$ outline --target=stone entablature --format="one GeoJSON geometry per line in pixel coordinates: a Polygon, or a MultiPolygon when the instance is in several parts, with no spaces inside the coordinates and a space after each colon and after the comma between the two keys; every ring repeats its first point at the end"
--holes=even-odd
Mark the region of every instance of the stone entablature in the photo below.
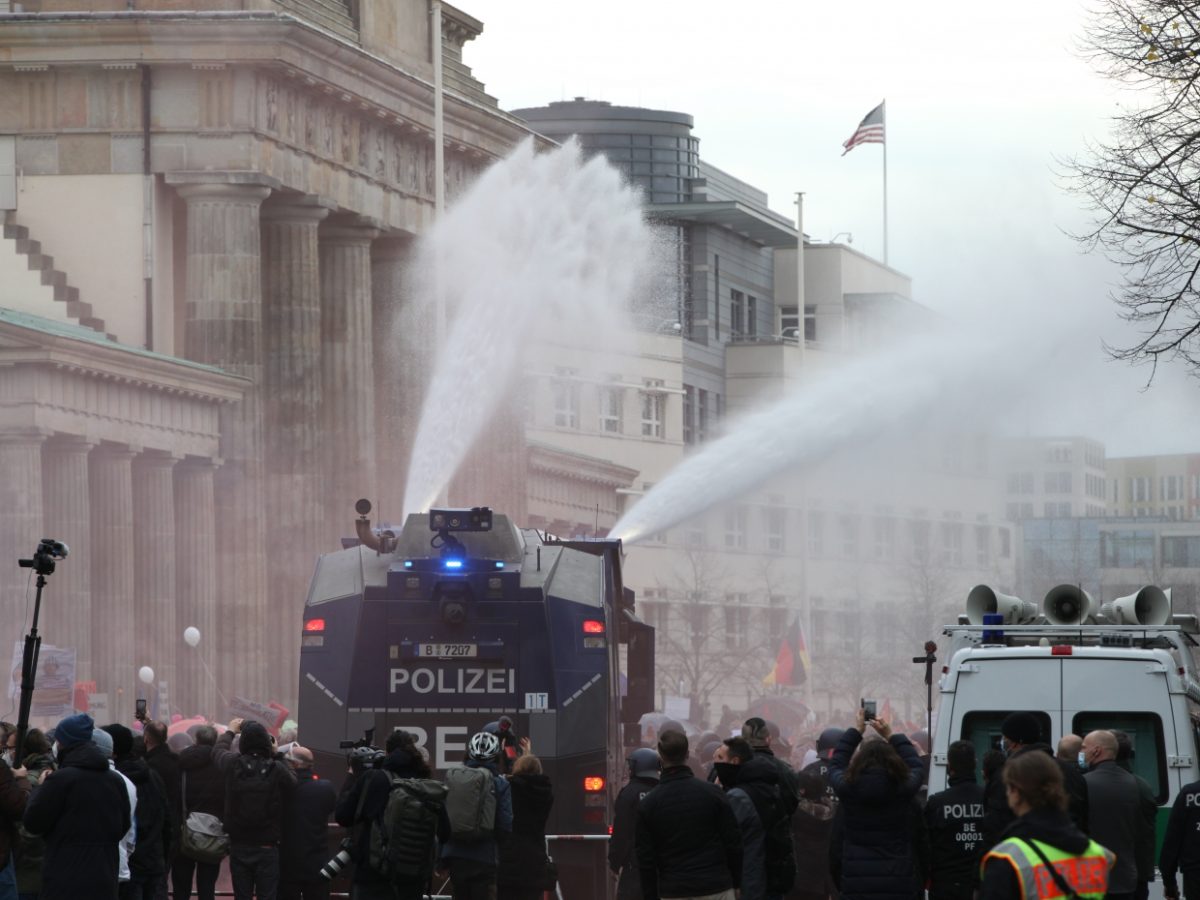
{"type": "Polygon", "coordinates": [[[108,441],[185,456],[219,457],[218,407],[240,400],[247,382],[212,368],[143,352],[101,340],[90,340],[87,329],[0,309],[0,403],[4,428],[36,428],[46,432],[85,436],[92,441],[108,441]]]}

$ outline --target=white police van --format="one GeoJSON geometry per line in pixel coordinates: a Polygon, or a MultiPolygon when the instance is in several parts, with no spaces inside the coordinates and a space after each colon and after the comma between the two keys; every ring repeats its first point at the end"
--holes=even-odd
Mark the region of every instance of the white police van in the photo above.
{"type": "Polygon", "coordinates": [[[1133,770],[1150,784],[1160,807],[1158,836],[1161,841],[1169,809],[1181,787],[1200,778],[1197,723],[1200,712],[1200,682],[1196,677],[1197,618],[1171,614],[1169,591],[1150,586],[1097,609],[1090,596],[1075,585],[1060,585],[1046,595],[1041,616],[1032,604],[979,585],[968,594],[966,615],[944,631],[952,640],[938,685],[940,697],[934,729],[929,794],[947,787],[946,757],[948,745],[959,739],[974,743],[979,761],[988,750],[999,748],[1001,723],[1012,711],[1031,711],[1041,724],[1043,740],[1054,748],[1065,734],[1085,735],[1095,729],[1117,729],[1129,734],[1134,746],[1133,770]]]}

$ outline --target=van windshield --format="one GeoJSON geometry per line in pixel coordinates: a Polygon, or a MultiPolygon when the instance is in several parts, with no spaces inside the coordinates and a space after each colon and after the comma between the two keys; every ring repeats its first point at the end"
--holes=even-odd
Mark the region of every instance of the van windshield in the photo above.
{"type": "Polygon", "coordinates": [[[1087,711],[1076,714],[1072,724],[1072,731],[1082,736],[1096,729],[1123,731],[1130,737],[1133,747],[1132,771],[1146,781],[1150,786],[1158,803],[1163,804],[1168,798],[1167,769],[1161,718],[1154,713],[1087,711]]]}

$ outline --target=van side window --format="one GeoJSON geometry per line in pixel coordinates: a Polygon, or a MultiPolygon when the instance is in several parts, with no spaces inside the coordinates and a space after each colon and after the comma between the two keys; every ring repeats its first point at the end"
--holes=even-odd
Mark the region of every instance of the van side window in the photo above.
{"type": "MultiPolygon", "coordinates": [[[[982,783],[982,758],[987,751],[1000,748],[1002,722],[1015,710],[986,711],[971,711],[963,717],[960,739],[970,741],[975,747],[978,764],[977,775],[982,783]]],[[[1042,742],[1049,744],[1051,739],[1051,721],[1048,713],[1040,711],[1030,711],[1039,722],[1042,742]]]]}
{"type": "Polygon", "coordinates": [[[1139,712],[1105,712],[1090,711],[1076,714],[1073,720],[1072,729],[1076,734],[1084,735],[1094,730],[1117,730],[1125,732],[1131,739],[1134,750],[1132,765],[1133,772],[1148,782],[1158,803],[1165,803],[1168,798],[1168,784],[1166,758],[1161,718],[1156,714],[1139,712]]]}

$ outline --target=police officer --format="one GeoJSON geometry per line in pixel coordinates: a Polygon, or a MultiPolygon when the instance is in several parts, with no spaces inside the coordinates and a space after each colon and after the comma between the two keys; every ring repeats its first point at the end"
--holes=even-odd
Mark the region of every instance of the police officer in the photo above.
{"type": "Polygon", "coordinates": [[[1004,833],[1004,839],[984,855],[980,900],[1048,900],[1076,895],[1082,900],[1102,900],[1107,892],[1115,855],[1088,837],[1075,826],[1067,813],[1068,803],[1062,772],[1054,759],[1045,753],[1033,752],[1010,757],[1004,768],[1003,779],[1008,806],[1017,817],[1004,833]]]}
{"type": "Polygon", "coordinates": [[[1162,875],[1164,897],[1168,900],[1178,900],[1180,894],[1176,872],[1183,872],[1183,896],[1189,900],[1200,900],[1200,780],[1183,787],[1176,798],[1170,814],[1159,859],[1159,868],[1162,875]]]}
{"type": "Polygon", "coordinates": [[[635,834],[637,818],[637,806],[641,799],[659,783],[661,763],[658,754],[650,748],[642,748],[634,751],[628,759],[630,779],[617,797],[612,831],[608,852],[608,859],[611,870],[619,876],[617,895],[618,900],[640,900],[642,895],[635,849],[635,834]]]}
{"type": "Polygon", "coordinates": [[[949,788],[930,797],[925,805],[924,814],[930,842],[931,862],[930,900],[970,900],[978,883],[978,863],[983,848],[984,790],[975,779],[976,757],[973,744],[967,741],[955,741],[948,747],[947,764],[949,788]]]}

